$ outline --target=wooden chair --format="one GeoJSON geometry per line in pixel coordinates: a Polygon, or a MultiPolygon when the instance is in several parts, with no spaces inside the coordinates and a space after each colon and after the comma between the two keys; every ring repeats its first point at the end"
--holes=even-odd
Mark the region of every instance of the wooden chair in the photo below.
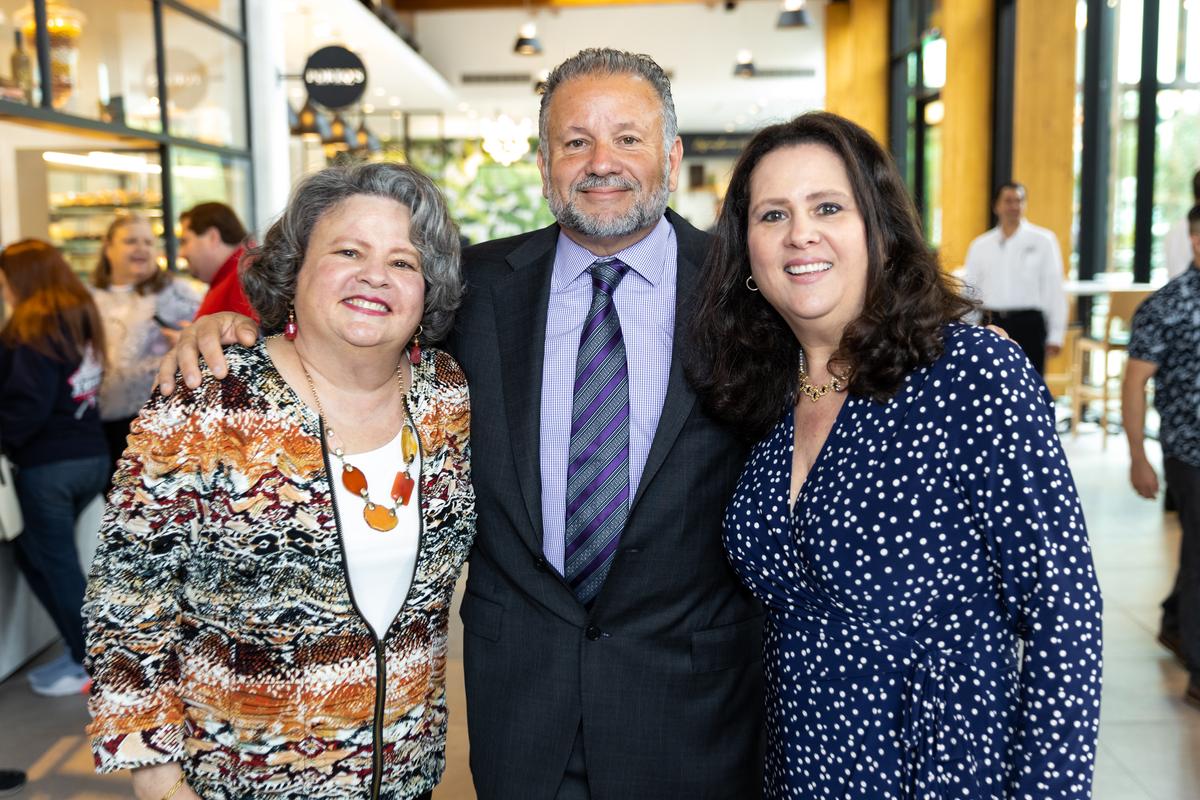
{"type": "Polygon", "coordinates": [[[1084,336],[1078,337],[1073,352],[1070,390],[1072,411],[1071,430],[1074,436],[1084,411],[1093,399],[1101,402],[1100,424],[1102,437],[1102,449],[1106,449],[1108,430],[1108,414],[1111,399],[1120,399],[1120,383],[1124,368],[1124,354],[1127,348],[1132,319],[1138,307],[1152,292],[1143,290],[1113,290],[1108,293],[1108,310],[1103,327],[1103,338],[1095,339],[1084,336]],[[1085,362],[1092,380],[1084,382],[1085,362]],[[1095,369],[1095,355],[1100,355],[1100,370],[1095,369]]]}

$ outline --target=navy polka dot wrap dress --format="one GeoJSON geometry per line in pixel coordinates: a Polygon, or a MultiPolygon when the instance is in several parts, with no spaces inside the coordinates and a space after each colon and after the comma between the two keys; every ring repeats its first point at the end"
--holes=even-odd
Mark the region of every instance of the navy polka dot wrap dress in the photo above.
{"type": "Polygon", "coordinates": [[[765,652],[768,734],[764,797],[815,800],[1037,800],[1090,798],[1101,688],[1101,602],[1079,499],[1053,423],[1049,393],[1017,346],[984,329],[952,324],[945,329],[945,353],[934,365],[913,372],[893,399],[884,404],[849,395],[794,505],[788,507],[794,432],[791,408],[754,450],[727,511],[724,539],[734,569],[767,607],[765,652]]]}

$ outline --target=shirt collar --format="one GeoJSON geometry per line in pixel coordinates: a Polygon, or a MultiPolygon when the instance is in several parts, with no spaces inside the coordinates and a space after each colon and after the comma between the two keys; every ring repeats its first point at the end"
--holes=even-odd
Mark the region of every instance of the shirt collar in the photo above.
{"type": "Polygon", "coordinates": [[[231,272],[236,273],[240,259],[246,248],[242,246],[230,255],[214,275],[210,285],[215,285],[228,276],[231,272]]]}
{"type": "MultiPolygon", "coordinates": [[[[670,244],[673,228],[664,215],[647,235],[637,242],[622,250],[612,254],[630,267],[652,286],[657,286],[664,273],[668,248],[670,244]]],[[[577,279],[601,256],[594,254],[560,231],[557,244],[552,279],[552,291],[561,291],[577,279]]]]}

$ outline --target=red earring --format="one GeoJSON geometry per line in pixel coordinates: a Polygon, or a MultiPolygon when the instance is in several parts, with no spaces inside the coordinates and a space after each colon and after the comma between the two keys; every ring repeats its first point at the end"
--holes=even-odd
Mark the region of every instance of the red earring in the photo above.
{"type": "Polygon", "coordinates": [[[292,341],[296,339],[298,332],[298,327],[295,318],[293,308],[289,308],[288,317],[284,327],[283,334],[288,341],[292,341]]]}
{"type": "Polygon", "coordinates": [[[411,364],[416,365],[420,363],[421,357],[421,349],[419,341],[419,337],[423,331],[423,326],[419,324],[418,329],[414,335],[410,343],[409,354],[411,364]]]}

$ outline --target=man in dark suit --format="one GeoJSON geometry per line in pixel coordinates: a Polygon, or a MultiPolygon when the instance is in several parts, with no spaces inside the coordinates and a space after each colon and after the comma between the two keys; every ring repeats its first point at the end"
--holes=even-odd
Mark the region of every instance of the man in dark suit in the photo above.
{"type": "Polygon", "coordinates": [[[546,196],[558,225],[465,250],[467,293],[448,346],[469,377],[472,405],[472,475],[478,503],[478,528],[462,607],[471,767],[479,800],[699,800],[742,800],[760,795],[762,746],[761,609],[735,578],[720,543],[723,512],[749,448],[703,412],[684,378],[687,321],[709,239],[666,207],[682,157],[668,77],[650,58],[612,50],[585,50],[552,71],[542,101],[538,160],[546,196]]]}
{"type": "Polygon", "coordinates": [[[668,78],[650,58],[609,50],[588,50],[568,59],[551,73],[542,99],[538,159],[545,193],[558,225],[471,248],[463,254],[468,289],[450,345],[469,377],[473,407],[472,450],[479,523],[462,610],[472,770],[479,798],[612,798],[747,798],[759,795],[761,718],[761,612],[736,580],[721,549],[721,515],[747,454],[744,445],[705,415],[685,381],[683,367],[688,311],[708,248],[708,237],[666,208],[682,156],[668,78]],[[611,294],[628,358],[628,486],[619,535],[597,568],[607,574],[583,587],[571,570],[570,467],[577,444],[571,427],[579,412],[577,355],[598,301],[592,263],[614,256],[629,268],[611,294]]]}

